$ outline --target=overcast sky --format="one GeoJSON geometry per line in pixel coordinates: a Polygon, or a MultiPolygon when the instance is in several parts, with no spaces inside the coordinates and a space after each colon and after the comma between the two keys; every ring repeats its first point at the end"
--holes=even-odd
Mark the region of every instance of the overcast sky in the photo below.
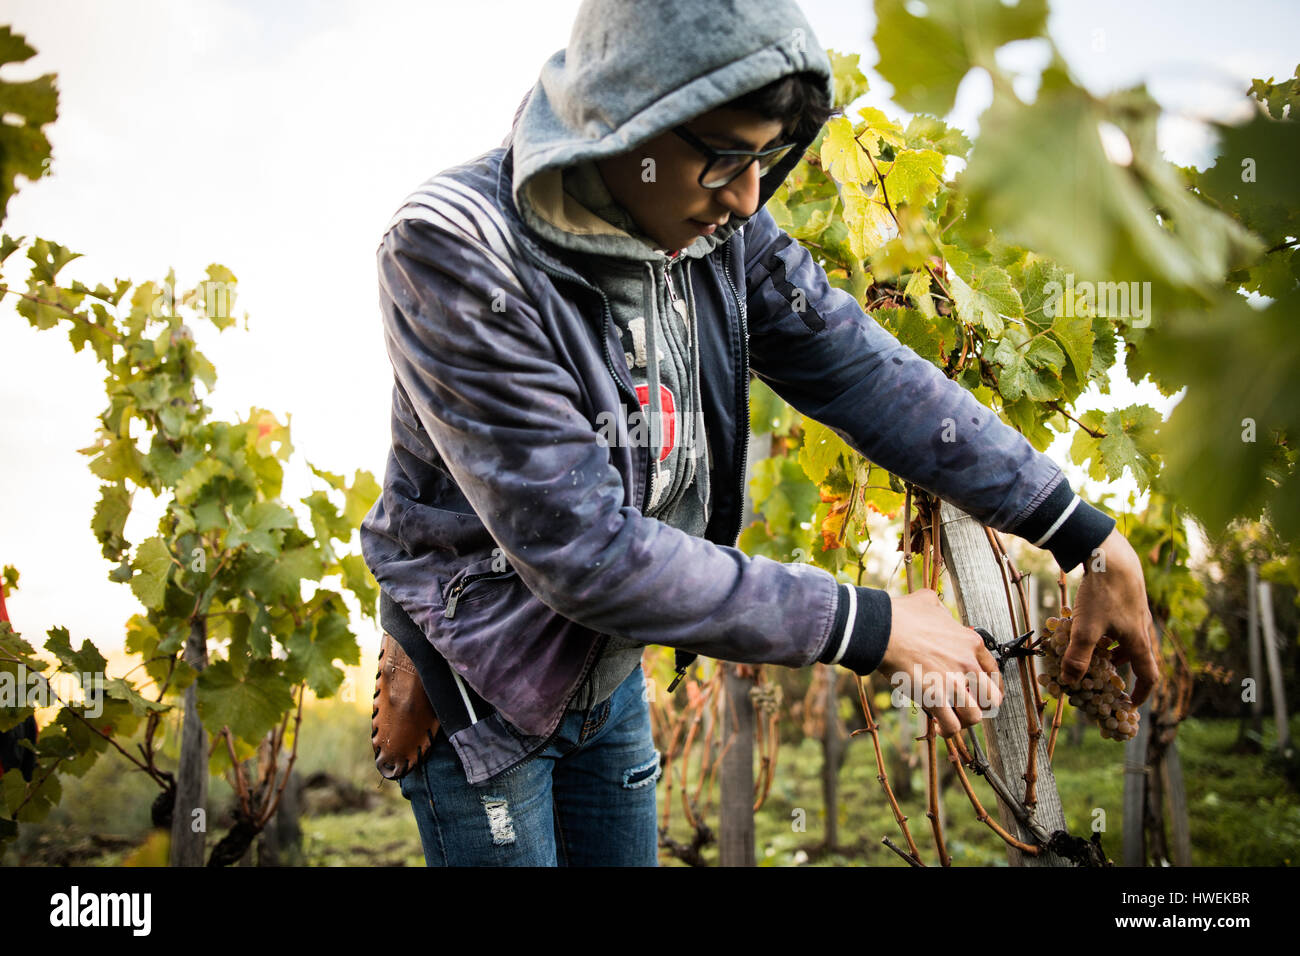
{"type": "MultiPolygon", "coordinates": [[[[387,451],[391,376],[379,325],[373,256],[384,226],[405,195],[430,176],[500,144],[517,104],[550,54],[566,45],[577,2],[444,2],[187,0],[4,0],[0,20],[26,36],[40,55],[5,74],[11,80],[58,73],[61,115],[48,132],[54,148],[53,176],[25,187],[10,204],[6,233],[50,238],[85,254],[60,275],[93,283],[117,277],[161,280],[172,266],[182,287],[196,282],[211,261],[228,265],[239,279],[239,310],[251,313],[251,329],[199,336],[220,377],[212,405],[220,417],[235,417],[254,405],[291,414],[296,451],[333,472],[367,467],[381,479],[387,451]]],[[[15,626],[39,643],[56,623],[107,648],[121,643],[122,622],[139,608],[126,587],[106,581],[108,569],[88,528],[98,486],[77,449],[91,443],[103,401],[101,374],[88,354],[73,355],[63,334],[38,333],[13,311],[11,298],[0,304],[0,563],[17,565],[22,589],[9,602],[15,626]]],[[[1161,127],[1161,147],[1178,163],[1205,163],[1209,141],[1199,118],[1231,115],[1250,76],[1289,76],[1300,56],[1300,5],[1278,2],[1057,2],[1050,31],[1078,76],[1097,92],[1145,81],[1172,116],[1161,127]]],[[[870,3],[806,0],[801,4],[821,44],[875,63],[870,3]]],[[[987,80],[972,74],[963,85],[952,119],[971,132],[989,97],[987,80]]],[[[126,537],[136,543],[152,533],[158,511],[142,506],[126,537]]],[[[869,70],[873,90],[863,101],[900,114],[888,101],[889,85],[869,70]]],[[[1126,392],[1084,403],[1084,408],[1127,404],[1136,397],[1126,392]]],[[[286,484],[286,498],[297,499],[311,492],[305,475],[286,484]]],[[[367,654],[377,645],[373,634],[361,635],[367,654]]],[[[11,267],[8,282],[25,281],[25,272],[11,267]]],[[[1066,465],[1060,443],[1049,453],[1066,465]]],[[[1146,399],[1166,408],[1152,389],[1146,399]]]]}

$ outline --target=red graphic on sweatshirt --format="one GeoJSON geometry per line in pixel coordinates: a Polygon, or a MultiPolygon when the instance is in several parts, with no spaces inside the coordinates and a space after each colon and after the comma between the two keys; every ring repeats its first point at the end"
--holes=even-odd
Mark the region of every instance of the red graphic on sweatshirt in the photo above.
{"type": "MultiPolygon", "coordinates": [[[[675,400],[670,388],[660,383],[660,426],[662,447],[658,461],[664,461],[675,447],[675,400]]],[[[649,405],[648,384],[640,384],[636,386],[638,400],[648,417],[649,405]]],[[[645,421],[647,440],[651,437],[649,417],[645,421]]]]}

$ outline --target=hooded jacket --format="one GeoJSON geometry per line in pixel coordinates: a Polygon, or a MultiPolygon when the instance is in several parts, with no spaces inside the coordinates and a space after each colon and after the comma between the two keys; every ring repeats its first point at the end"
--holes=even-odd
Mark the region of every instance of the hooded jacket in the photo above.
{"type": "Polygon", "coordinates": [[[815,71],[833,91],[829,59],[792,0],[626,2],[587,0],[578,12],[568,46],[549,57],[502,146],[435,175],[412,194],[389,222],[377,254],[384,335],[394,371],[391,449],[382,494],[361,524],[362,555],[381,586],[381,621],[411,656],[471,784],[508,771],[546,745],[611,639],[625,648],[659,644],[730,661],[806,666],[816,661],[880,660],[890,630],[888,594],[840,583],[823,568],[747,555],[736,548],[746,479],[750,375],[754,373],[803,414],[822,422],[870,460],[964,509],[986,525],[1048,548],[1069,571],[1108,535],[1115,522],[1074,495],[1060,468],[961,387],[881,328],[762,208],[813,140],[801,141],[762,181],[757,210],[697,239],[677,256],[657,250],[615,211],[565,191],[565,169],[579,176],[591,160],[618,154],[793,71],[815,71]],[[708,488],[701,536],[654,516],[650,493],[665,422],[652,442],[630,440],[641,399],[625,345],[632,278],[640,277],[648,379],[673,298],[688,289],[683,329],[695,351],[684,363],[707,454],[694,458],[698,489],[708,488]]]}

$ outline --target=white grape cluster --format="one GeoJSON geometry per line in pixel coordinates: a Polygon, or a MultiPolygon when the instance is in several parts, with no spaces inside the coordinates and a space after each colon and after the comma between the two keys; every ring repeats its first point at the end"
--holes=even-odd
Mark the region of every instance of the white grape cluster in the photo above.
{"type": "Polygon", "coordinates": [[[1060,674],[1064,656],[1070,640],[1071,610],[1064,607],[1062,617],[1049,617],[1046,622],[1047,637],[1039,643],[1045,653],[1041,662],[1044,672],[1037,679],[1053,697],[1059,698],[1063,689],[1072,706],[1082,709],[1099,727],[1102,738],[1128,740],[1136,734],[1139,722],[1139,712],[1125,691],[1125,684],[1112,663],[1104,641],[1097,646],[1087,673],[1074,685],[1061,684],[1060,674]]]}

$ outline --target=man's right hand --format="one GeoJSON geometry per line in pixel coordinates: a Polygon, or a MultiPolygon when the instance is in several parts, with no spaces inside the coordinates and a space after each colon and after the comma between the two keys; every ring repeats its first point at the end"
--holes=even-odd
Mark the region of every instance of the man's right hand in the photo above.
{"type": "Polygon", "coordinates": [[[1001,677],[995,660],[975,631],[958,623],[933,589],[926,588],[903,596],[891,596],[892,619],[889,644],[877,670],[887,676],[896,687],[902,674],[904,692],[938,721],[940,733],[945,736],[957,735],[963,727],[973,726],[982,720],[981,701],[991,709],[1001,706],[1003,696],[1001,677]]]}

